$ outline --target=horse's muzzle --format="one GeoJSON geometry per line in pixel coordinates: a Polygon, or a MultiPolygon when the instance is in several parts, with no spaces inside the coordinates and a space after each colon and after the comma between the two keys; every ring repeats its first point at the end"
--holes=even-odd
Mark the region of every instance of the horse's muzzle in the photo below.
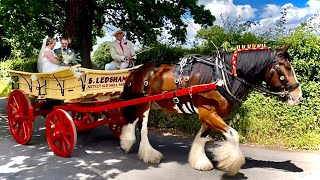
{"type": "Polygon", "coordinates": [[[298,105],[299,104],[302,97],[302,93],[301,86],[298,87],[294,89],[296,90],[289,92],[289,93],[287,97],[288,98],[287,101],[290,106],[298,105]]]}

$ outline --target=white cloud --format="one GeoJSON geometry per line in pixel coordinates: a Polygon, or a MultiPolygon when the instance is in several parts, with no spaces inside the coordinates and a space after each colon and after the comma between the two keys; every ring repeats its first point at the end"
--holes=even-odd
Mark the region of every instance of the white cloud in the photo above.
{"type": "Polygon", "coordinates": [[[276,21],[280,19],[282,15],[281,12],[283,12],[286,7],[286,13],[287,13],[285,17],[286,21],[285,25],[287,29],[291,29],[296,27],[302,22],[308,19],[315,14],[320,12],[320,0],[310,0],[306,3],[306,7],[300,8],[299,7],[295,7],[292,3],[288,3],[281,6],[280,6],[273,4],[266,4],[261,15],[260,16],[260,26],[256,27],[254,27],[250,30],[256,29],[260,29],[261,30],[265,29],[269,29],[276,26],[276,21]]]}
{"type": "Polygon", "coordinates": [[[310,17],[315,14],[320,13],[320,0],[311,0],[307,1],[307,2],[303,8],[296,7],[291,3],[284,4],[280,5],[272,4],[266,4],[257,18],[256,14],[259,10],[254,8],[249,5],[235,5],[232,0],[200,0],[198,4],[204,4],[206,8],[210,10],[213,15],[217,18],[216,24],[219,24],[221,20],[220,18],[220,14],[223,14],[224,17],[228,17],[232,20],[239,16],[240,16],[240,21],[245,21],[253,19],[259,19],[260,25],[251,28],[251,30],[257,30],[259,31],[269,29],[275,26],[277,22],[282,16],[281,12],[287,7],[286,21],[285,25],[287,29],[294,28],[298,26],[302,22],[310,17]]]}
{"type": "MultiPolygon", "coordinates": [[[[267,30],[275,26],[277,20],[279,20],[282,15],[283,9],[287,8],[286,23],[286,28],[292,28],[297,27],[300,23],[309,18],[313,15],[319,13],[320,15],[320,0],[308,0],[304,8],[295,7],[292,3],[282,4],[284,5],[266,4],[262,10],[258,18],[257,14],[258,9],[254,8],[250,5],[246,4],[240,5],[235,5],[232,0],[199,0],[198,3],[205,5],[205,8],[211,11],[211,12],[216,18],[215,24],[220,24],[221,20],[220,15],[222,14],[224,18],[228,17],[230,20],[234,20],[240,16],[240,21],[245,21],[255,19],[255,20],[259,19],[260,25],[251,28],[250,31],[256,31],[267,30]]],[[[186,47],[190,47],[193,43],[198,30],[201,28],[200,25],[194,23],[193,19],[184,19],[188,21],[187,34],[187,43],[186,47]]],[[[102,42],[114,40],[114,39],[109,32],[106,37],[102,38],[97,38],[97,45],[93,46],[94,51],[102,42]]],[[[166,41],[170,35],[165,30],[161,37],[163,38],[162,41],[166,41]]],[[[315,22],[320,20],[319,17],[315,20],[315,22]]]]}
{"type": "Polygon", "coordinates": [[[307,3],[307,5],[310,7],[308,8],[310,13],[312,14],[316,14],[320,12],[320,0],[309,0],[307,3]]]}
{"type": "Polygon", "coordinates": [[[233,0],[213,0],[209,1],[207,0],[203,0],[198,2],[200,3],[198,4],[204,4],[206,9],[210,10],[211,12],[216,18],[217,19],[215,23],[218,24],[222,21],[221,20],[220,15],[223,15],[223,17],[229,17],[230,19],[234,19],[240,17],[240,21],[254,18],[255,16],[255,12],[258,10],[248,5],[237,5],[233,4],[233,0]]]}
{"type": "Polygon", "coordinates": [[[186,45],[185,47],[187,48],[192,47],[195,41],[195,36],[196,36],[198,31],[201,29],[201,25],[194,23],[194,20],[192,19],[185,19],[185,22],[186,20],[188,25],[187,30],[187,34],[186,38],[187,40],[186,45]]]}
{"type": "Polygon", "coordinates": [[[260,18],[265,19],[269,18],[280,17],[280,13],[283,9],[280,7],[274,4],[266,4],[263,10],[265,11],[260,15],[260,18]]]}

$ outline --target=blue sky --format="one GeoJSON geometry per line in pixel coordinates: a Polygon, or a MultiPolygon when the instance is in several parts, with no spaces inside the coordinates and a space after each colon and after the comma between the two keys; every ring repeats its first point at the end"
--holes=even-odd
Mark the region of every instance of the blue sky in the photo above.
{"type": "MultiPolygon", "coordinates": [[[[307,19],[316,14],[320,14],[320,0],[198,0],[199,4],[205,5],[205,8],[211,11],[212,15],[214,15],[217,19],[214,23],[219,25],[221,22],[220,16],[222,13],[224,17],[229,17],[229,19],[234,19],[240,16],[240,20],[243,21],[251,20],[260,21],[260,26],[252,27],[251,31],[257,31],[263,29],[269,29],[273,26],[275,26],[277,20],[281,17],[281,13],[284,8],[288,7],[286,19],[286,25],[288,29],[294,28],[307,19]]],[[[202,27],[198,24],[194,24],[192,19],[188,19],[187,37],[187,41],[190,46],[194,42],[197,31],[202,27]]],[[[106,36],[102,38],[97,38],[97,44],[93,48],[94,50],[102,43],[106,41],[111,41],[115,39],[109,34],[113,33],[108,31],[106,36]]],[[[165,32],[161,36],[164,40],[169,34],[165,32]]],[[[314,20],[318,23],[320,22],[320,17],[314,20]]]]}
{"type": "MultiPolygon", "coordinates": [[[[205,8],[211,11],[211,12],[216,18],[215,24],[220,25],[221,21],[220,15],[227,17],[232,20],[238,18],[240,15],[240,21],[246,22],[244,21],[252,20],[259,21],[260,25],[252,27],[250,30],[253,32],[271,28],[275,26],[278,19],[282,16],[281,12],[283,12],[284,8],[287,8],[286,22],[285,26],[289,29],[295,28],[302,22],[308,19],[312,16],[316,14],[320,14],[320,0],[198,0],[199,4],[205,5],[205,8]]],[[[199,26],[201,25],[193,24],[188,30],[188,40],[191,44],[195,40],[194,38],[198,30],[202,27],[199,26]]],[[[314,20],[320,22],[320,18],[314,20]]]]}
{"type": "Polygon", "coordinates": [[[295,7],[300,8],[304,8],[308,6],[307,4],[308,0],[235,0],[232,2],[236,5],[248,5],[252,6],[252,7],[257,9],[258,11],[256,12],[257,16],[255,19],[258,19],[259,15],[263,13],[264,11],[264,7],[268,4],[272,4],[276,5],[280,7],[286,4],[290,3],[295,7]]]}
{"type": "Polygon", "coordinates": [[[234,4],[239,4],[237,5],[244,4],[248,4],[255,8],[264,8],[262,7],[266,5],[264,4],[275,4],[281,6],[288,3],[292,3],[294,6],[299,7],[305,7],[306,5],[307,0],[233,0],[234,4]]]}

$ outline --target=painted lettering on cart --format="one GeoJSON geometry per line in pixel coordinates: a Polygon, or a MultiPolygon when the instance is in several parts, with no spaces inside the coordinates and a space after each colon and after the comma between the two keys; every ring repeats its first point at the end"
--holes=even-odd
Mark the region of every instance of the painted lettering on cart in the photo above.
{"type": "Polygon", "coordinates": [[[104,76],[100,77],[90,77],[88,80],[88,86],[86,87],[94,89],[96,88],[113,87],[124,86],[125,81],[127,78],[127,76],[104,76]]]}

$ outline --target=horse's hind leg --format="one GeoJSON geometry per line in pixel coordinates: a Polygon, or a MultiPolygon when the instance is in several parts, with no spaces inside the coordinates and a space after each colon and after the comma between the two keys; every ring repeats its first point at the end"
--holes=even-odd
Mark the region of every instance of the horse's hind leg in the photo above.
{"type": "Polygon", "coordinates": [[[213,166],[211,162],[207,157],[205,153],[205,144],[208,139],[208,136],[204,137],[201,137],[202,134],[205,130],[206,129],[204,125],[202,125],[202,126],[195,138],[192,144],[192,146],[189,155],[189,162],[192,168],[199,170],[210,170],[214,167],[213,166]]]}
{"type": "Polygon", "coordinates": [[[150,111],[150,106],[143,114],[143,120],[141,130],[141,139],[139,147],[139,152],[138,152],[140,159],[144,161],[146,163],[160,163],[160,161],[162,158],[163,157],[161,153],[152,147],[149,142],[148,135],[148,131],[147,127],[149,111],[150,111]]]}

